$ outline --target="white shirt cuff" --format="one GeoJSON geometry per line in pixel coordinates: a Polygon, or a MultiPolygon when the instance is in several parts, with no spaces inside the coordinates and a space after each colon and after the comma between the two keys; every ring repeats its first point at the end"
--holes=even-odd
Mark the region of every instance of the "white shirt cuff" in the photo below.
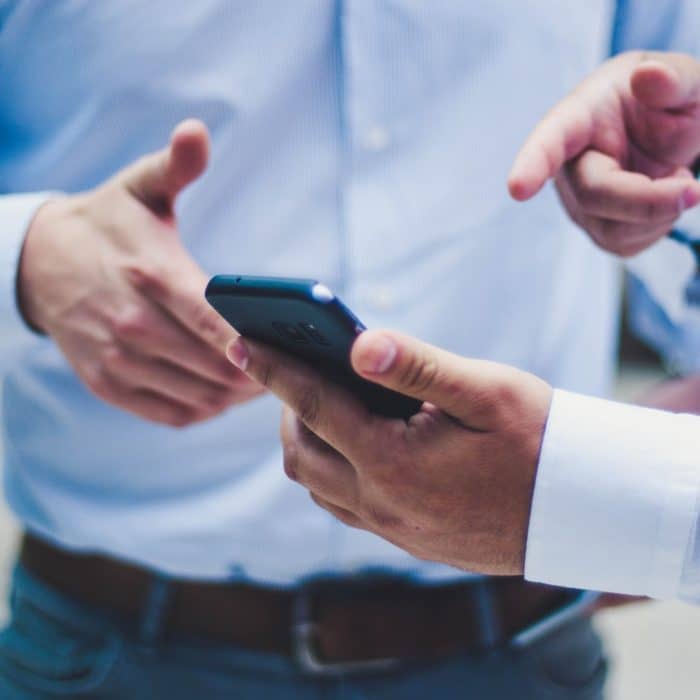
{"type": "Polygon", "coordinates": [[[535,485],[526,550],[525,575],[529,580],[571,587],[665,598],[679,597],[686,555],[697,524],[700,477],[700,418],[617,403],[556,390],[545,432],[535,485]]]}
{"type": "Polygon", "coordinates": [[[44,192],[37,193],[0,196],[0,318],[2,322],[4,348],[14,346],[19,342],[36,337],[24,320],[17,305],[16,284],[19,261],[27,229],[40,206],[56,194],[44,192]]]}

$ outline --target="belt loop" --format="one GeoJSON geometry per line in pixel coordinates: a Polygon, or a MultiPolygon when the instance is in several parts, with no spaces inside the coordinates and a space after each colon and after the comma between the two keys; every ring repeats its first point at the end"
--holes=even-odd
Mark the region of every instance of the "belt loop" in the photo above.
{"type": "Polygon", "coordinates": [[[496,609],[493,591],[493,582],[488,579],[482,579],[474,582],[474,601],[475,605],[474,614],[480,637],[484,648],[488,650],[494,649],[500,643],[503,632],[500,611],[496,609]]]}
{"type": "Polygon", "coordinates": [[[164,629],[169,604],[172,597],[172,585],[168,577],[161,574],[154,574],[149,587],[147,598],[145,602],[140,625],[140,638],[143,643],[149,646],[154,645],[160,638],[164,629]]]}

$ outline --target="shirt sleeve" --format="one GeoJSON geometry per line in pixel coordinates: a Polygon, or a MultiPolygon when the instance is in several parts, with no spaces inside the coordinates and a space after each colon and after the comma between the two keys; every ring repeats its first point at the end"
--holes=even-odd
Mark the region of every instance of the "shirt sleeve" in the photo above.
{"type": "Polygon", "coordinates": [[[572,587],[666,599],[683,598],[700,601],[700,555],[694,555],[698,517],[700,485],[700,416],[681,415],[593,398],[557,390],[554,394],[537,472],[527,542],[525,573],[527,580],[572,587]]]}
{"type": "Polygon", "coordinates": [[[45,192],[38,193],[0,196],[0,322],[2,342],[0,342],[0,367],[4,368],[20,352],[29,344],[37,342],[38,336],[29,327],[24,320],[17,305],[16,286],[18,264],[26,232],[38,208],[55,194],[45,192]]]}

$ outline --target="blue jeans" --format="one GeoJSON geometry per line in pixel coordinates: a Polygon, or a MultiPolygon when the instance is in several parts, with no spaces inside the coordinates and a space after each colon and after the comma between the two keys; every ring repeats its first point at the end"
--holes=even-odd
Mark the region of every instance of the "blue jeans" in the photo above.
{"type": "Polygon", "coordinates": [[[465,698],[471,700],[600,699],[607,669],[600,642],[587,619],[576,620],[522,651],[507,648],[482,655],[457,654],[443,660],[414,664],[383,674],[326,678],[306,677],[290,659],[271,654],[253,653],[228,646],[187,639],[159,639],[157,597],[153,602],[154,610],[145,610],[141,629],[134,629],[110,614],[83,606],[43,584],[19,566],[15,572],[11,597],[11,619],[0,635],[0,699],[21,700],[46,698],[152,700],[241,698],[255,700],[392,700],[465,698]]]}

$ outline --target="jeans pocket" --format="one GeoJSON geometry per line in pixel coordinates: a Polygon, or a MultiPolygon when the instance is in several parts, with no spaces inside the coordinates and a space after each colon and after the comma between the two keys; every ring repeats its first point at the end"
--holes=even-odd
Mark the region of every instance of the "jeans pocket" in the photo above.
{"type": "Polygon", "coordinates": [[[11,687],[16,688],[18,692],[40,693],[44,696],[68,697],[75,698],[89,695],[100,687],[117,661],[122,646],[119,637],[111,632],[88,628],[84,625],[76,624],[70,617],[30,599],[15,594],[12,601],[12,615],[8,624],[0,633],[0,677],[11,687]]]}
{"type": "Polygon", "coordinates": [[[533,697],[551,700],[600,700],[604,694],[604,688],[607,677],[608,665],[601,641],[588,619],[581,619],[570,623],[528,647],[517,652],[518,662],[523,665],[525,673],[533,688],[533,697]]]}

